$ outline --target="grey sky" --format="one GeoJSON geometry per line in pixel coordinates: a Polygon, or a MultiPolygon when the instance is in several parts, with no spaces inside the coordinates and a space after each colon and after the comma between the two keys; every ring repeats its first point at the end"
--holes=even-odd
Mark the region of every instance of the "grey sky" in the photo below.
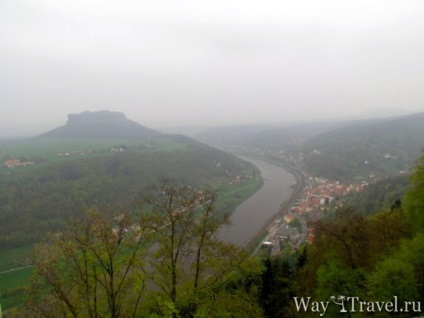
{"type": "Polygon", "coordinates": [[[369,109],[384,108],[424,109],[424,1],[390,0],[321,1],[241,0],[113,0],[0,0],[0,136],[37,134],[64,124],[68,113],[105,109],[125,112],[128,118],[153,128],[166,126],[195,125],[218,125],[317,119],[355,115],[369,109]]]}

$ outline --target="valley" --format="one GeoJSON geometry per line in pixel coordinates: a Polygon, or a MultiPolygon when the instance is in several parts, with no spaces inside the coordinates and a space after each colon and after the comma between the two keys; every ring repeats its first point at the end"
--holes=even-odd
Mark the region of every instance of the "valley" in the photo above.
{"type": "MultiPolygon", "coordinates": [[[[416,155],[415,146],[422,133],[420,125],[411,126],[409,117],[373,123],[334,123],[298,126],[278,129],[259,126],[252,130],[232,127],[227,133],[229,137],[222,139],[222,131],[217,130],[206,132],[202,135],[210,144],[219,146],[221,150],[184,136],[158,133],[131,122],[127,123],[130,129],[125,132],[125,116],[115,113],[102,112],[70,116],[68,124],[32,139],[0,141],[4,164],[0,168],[0,277],[3,283],[0,287],[0,302],[6,312],[24,302],[25,295],[24,288],[33,272],[33,245],[43,240],[46,233],[59,231],[82,217],[89,207],[102,205],[129,210],[135,215],[143,215],[144,209],[140,203],[148,196],[160,197],[159,181],[165,179],[197,190],[206,187],[217,193],[216,208],[220,215],[229,214],[232,224],[220,231],[219,238],[225,242],[241,246],[257,258],[290,260],[316,242],[320,235],[316,225],[333,219],[345,204],[368,204],[373,199],[367,198],[367,188],[381,192],[388,188],[384,180],[397,180],[407,174],[416,155]],[[404,125],[414,127],[404,136],[402,147],[390,151],[386,129],[388,125],[400,128],[404,125]],[[360,177],[357,168],[361,161],[372,169],[362,169],[360,177]],[[375,152],[367,152],[366,160],[358,154],[365,152],[364,145],[375,152]],[[357,139],[370,140],[371,144],[358,144],[357,139]],[[367,135],[370,139],[365,138],[365,127],[372,127],[367,135]],[[348,156],[350,149],[355,149],[355,156],[348,156]],[[109,131],[120,131],[112,137],[109,131]]],[[[392,193],[382,200],[386,205],[375,206],[374,210],[397,207],[396,203],[406,190],[406,185],[392,189],[392,193]]],[[[365,210],[363,214],[374,214],[365,210]]]]}

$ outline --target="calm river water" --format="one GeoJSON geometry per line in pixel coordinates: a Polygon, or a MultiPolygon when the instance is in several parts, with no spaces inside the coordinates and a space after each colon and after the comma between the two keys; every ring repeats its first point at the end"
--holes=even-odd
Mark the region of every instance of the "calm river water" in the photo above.
{"type": "Polygon", "coordinates": [[[270,164],[262,160],[243,157],[241,159],[252,162],[260,169],[262,178],[264,178],[264,183],[263,187],[239,206],[231,216],[232,225],[222,230],[220,234],[220,238],[225,241],[233,243],[237,245],[242,245],[264,225],[270,217],[276,214],[279,210],[281,204],[289,198],[292,193],[291,185],[296,184],[296,179],[291,173],[278,166],[270,164]]]}

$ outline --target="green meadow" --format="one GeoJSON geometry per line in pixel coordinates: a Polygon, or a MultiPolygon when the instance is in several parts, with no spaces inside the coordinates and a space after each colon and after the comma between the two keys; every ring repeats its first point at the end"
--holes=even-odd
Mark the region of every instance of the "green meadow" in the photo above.
{"type": "Polygon", "coordinates": [[[22,305],[25,299],[25,286],[29,285],[30,278],[33,272],[33,268],[29,267],[6,273],[0,273],[0,302],[2,305],[2,309],[6,311],[6,310],[22,305]]]}
{"type": "Polygon", "coordinates": [[[0,165],[0,174],[18,173],[36,169],[40,166],[50,163],[80,159],[85,157],[106,156],[113,154],[111,148],[124,145],[132,152],[168,152],[188,149],[189,145],[165,138],[157,139],[136,139],[132,138],[122,139],[111,139],[93,138],[89,139],[81,138],[47,138],[43,139],[0,140],[0,162],[6,159],[19,159],[22,161],[31,161],[36,162],[34,166],[17,167],[12,170],[0,165]],[[61,153],[68,155],[58,155],[61,153]]]}
{"type": "Polygon", "coordinates": [[[263,185],[262,180],[255,178],[248,179],[250,180],[243,181],[236,185],[228,184],[221,186],[218,192],[218,203],[224,202],[230,199],[237,200],[237,205],[244,201],[248,198],[259,189],[263,185]]]}
{"type": "Polygon", "coordinates": [[[23,303],[25,295],[24,287],[29,284],[29,281],[33,271],[33,268],[29,266],[31,263],[33,256],[33,246],[24,246],[19,248],[4,249],[0,250],[0,303],[4,311],[20,305],[23,303]]]}
{"type": "Polygon", "coordinates": [[[139,139],[110,139],[94,138],[90,139],[80,138],[45,138],[43,139],[32,139],[12,140],[0,141],[0,150],[4,149],[6,156],[16,158],[24,157],[27,159],[36,158],[38,157],[57,160],[62,159],[57,154],[62,152],[71,154],[74,152],[96,153],[106,151],[115,146],[124,145],[128,147],[141,147],[138,149],[148,150],[148,149],[164,151],[169,150],[173,150],[182,146],[171,141],[163,140],[159,141],[139,139]]]}

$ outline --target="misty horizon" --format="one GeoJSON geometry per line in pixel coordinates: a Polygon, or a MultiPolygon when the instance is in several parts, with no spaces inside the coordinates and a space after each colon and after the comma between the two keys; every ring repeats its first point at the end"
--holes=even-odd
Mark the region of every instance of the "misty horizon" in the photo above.
{"type": "Polygon", "coordinates": [[[20,1],[4,0],[0,5],[0,39],[2,43],[0,54],[0,138],[34,136],[65,124],[68,114],[102,110],[119,111],[135,122],[158,131],[181,127],[210,127],[268,123],[305,122],[378,117],[424,111],[422,83],[424,75],[422,62],[424,23],[424,3],[420,1],[358,1],[350,4],[332,0],[289,3],[249,1],[207,1],[197,2],[186,0],[175,3],[169,1],[136,3],[129,0],[117,3],[113,1],[20,1]]]}
{"type": "Polygon", "coordinates": [[[36,131],[31,134],[16,134],[12,135],[4,134],[0,135],[0,140],[9,139],[22,139],[36,137],[50,131],[68,124],[69,119],[68,118],[69,115],[77,115],[85,113],[95,113],[104,111],[109,112],[115,112],[123,114],[129,120],[145,127],[163,133],[182,134],[192,137],[201,132],[214,128],[236,127],[263,126],[265,128],[289,126],[300,124],[314,123],[359,121],[377,119],[388,119],[411,115],[422,112],[421,110],[415,111],[410,111],[399,109],[374,109],[359,114],[355,116],[351,116],[342,118],[328,118],[313,120],[298,120],[274,122],[270,121],[266,122],[250,122],[237,124],[219,125],[189,125],[162,126],[154,127],[148,126],[140,122],[134,121],[123,113],[118,111],[103,110],[95,111],[86,111],[76,114],[67,114],[65,122],[53,127],[48,127],[44,130],[36,131]]]}

